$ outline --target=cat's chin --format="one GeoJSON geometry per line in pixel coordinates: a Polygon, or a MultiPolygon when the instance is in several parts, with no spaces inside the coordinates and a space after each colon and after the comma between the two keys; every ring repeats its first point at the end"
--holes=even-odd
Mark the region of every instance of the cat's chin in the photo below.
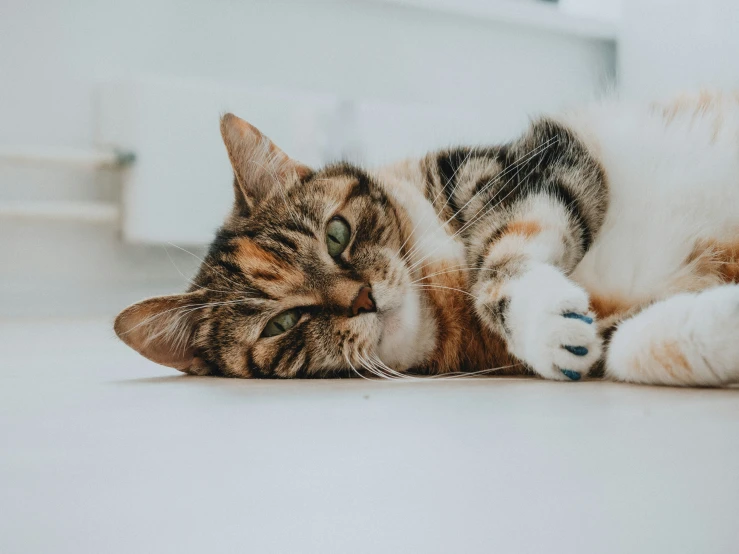
{"type": "Polygon", "coordinates": [[[404,371],[420,365],[426,360],[435,347],[436,326],[432,315],[419,291],[411,289],[404,294],[398,306],[382,311],[380,315],[381,333],[376,348],[376,353],[385,364],[398,371],[404,371]]]}

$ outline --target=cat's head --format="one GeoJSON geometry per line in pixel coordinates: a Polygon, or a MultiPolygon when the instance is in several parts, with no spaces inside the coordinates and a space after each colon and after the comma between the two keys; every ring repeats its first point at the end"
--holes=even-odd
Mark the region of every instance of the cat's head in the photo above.
{"type": "Polygon", "coordinates": [[[412,264],[406,260],[409,217],[374,177],[359,168],[346,164],[331,165],[316,171],[293,160],[254,127],[230,113],[222,118],[221,131],[234,171],[235,201],[233,211],[217,234],[191,286],[187,293],[148,299],[128,307],[116,318],[115,332],[128,345],[155,362],[194,374],[217,374],[246,377],[305,377],[349,374],[353,367],[371,367],[375,359],[398,371],[421,365],[433,349],[435,326],[420,290],[412,286],[412,264]]]}

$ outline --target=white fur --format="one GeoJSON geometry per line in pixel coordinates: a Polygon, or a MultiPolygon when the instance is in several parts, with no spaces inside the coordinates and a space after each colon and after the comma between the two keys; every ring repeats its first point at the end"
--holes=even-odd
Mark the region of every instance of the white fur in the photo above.
{"type": "Polygon", "coordinates": [[[384,363],[394,369],[404,369],[417,366],[426,360],[435,347],[436,328],[428,323],[433,321],[433,317],[423,302],[420,292],[416,289],[405,290],[400,305],[379,315],[382,326],[382,334],[377,346],[377,354],[384,363]]]}
{"type": "Polygon", "coordinates": [[[503,295],[511,298],[506,323],[511,330],[510,348],[513,354],[525,361],[541,376],[552,379],[567,380],[559,368],[573,370],[584,376],[601,355],[601,343],[595,324],[589,324],[581,320],[564,318],[562,314],[569,312],[584,314],[588,312],[588,297],[586,292],[570,280],[559,270],[548,264],[534,262],[520,277],[506,283],[503,288],[503,295]],[[562,345],[581,346],[587,348],[588,352],[586,356],[577,356],[564,349],[562,345]]]}
{"type": "MultiPolygon", "coordinates": [[[[604,225],[590,250],[571,276],[592,294],[612,296],[635,302],[666,298],[675,292],[673,286],[685,269],[685,261],[698,239],[738,240],[739,236],[739,105],[734,98],[725,97],[721,105],[702,111],[690,108],[676,114],[669,124],[659,110],[620,105],[601,105],[564,119],[576,129],[606,170],[609,186],[610,204],[604,225]]],[[[609,375],[618,379],[641,382],[683,384],[717,384],[737,379],[739,362],[739,319],[735,308],[729,309],[723,302],[736,306],[737,287],[723,287],[719,290],[697,295],[682,295],[658,304],[620,326],[613,339],[607,361],[609,375]],[[695,372],[676,378],[658,368],[658,364],[641,366],[646,375],[637,375],[632,361],[653,343],[647,337],[659,342],[674,337],[685,344],[685,355],[695,366],[695,372]]]]}
{"type": "Polygon", "coordinates": [[[622,324],[613,337],[607,358],[607,374],[614,379],[640,383],[655,383],[677,385],[700,385],[715,386],[737,381],[739,377],[739,285],[724,285],[698,293],[676,295],[655,304],[622,324]],[[664,348],[666,344],[677,350],[678,356],[664,356],[664,348]]]}
{"type": "Polygon", "coordinates": [[[714,117],[710,115],[695,119],[692,110],[678,115],[667,125],[663,115],[651,109],[620,105],[604,105],[584,112],[567,121],[576,128],[605,168],[609,185],[610,203],[605,222],[593,245],[571,276],[591,293],[618,294],[627,299],[662,298],[673,276],[679,273],[697,238],[739,237],[739,105],[727,100],[722,119],[721,132],[714,138],[714,117]]]}
{"type": "Polygon", "coordinates": [[[407,213],[412,223],[409,238],[405,246],[409,253],[409,263],[417,277],[422,264],[429,265],[440,262],[464,264],[464,244],[452,235],[451,227],[440,224],[437,213],[424,194],[424,185],[421,174],[401,171],[397,168],[402,165],[386,167],[378,172],[379,182],[385,185],[385,190],[407,213]]]}

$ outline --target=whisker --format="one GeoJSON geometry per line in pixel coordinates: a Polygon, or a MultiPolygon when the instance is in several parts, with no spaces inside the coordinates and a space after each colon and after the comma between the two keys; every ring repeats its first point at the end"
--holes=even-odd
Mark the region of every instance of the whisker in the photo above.
{"type": "MultiPolygon", "coordinates": [[[[127,334],[133,331],[139,327],[147,324],[169,313],[179,311],[183,312],[179,315],[183,316],[195,311],[209,307],[212,307],[224,305],[244,303],[247,299],[240,299],[236,300],[219,302],[210,302],[199,304],[189,304],[168,309],[153,315],[138,323],[122,334],[127,334]]],[[[155,334],[154,337],[159,336],[159,334],[155,334]]]]}
{"type": "Polygon", "coordinates": [[[244,286],[244,284],[240,284],[234,281],[227,276],[224,271],[220,270],[209,264],[206,261],[190,251],[171,242],[168,242],[169,245],[182,251],[192,256],[198,260],[204,265],[220,275],[230,283],[240,289],[233,292],[243,292],[247,294],[250,292],[259,292],[255,288],[247,286],[252,291],[243,291],[239,290],[244,286]]]}
{"type": "MultiPolygon", "coordinates": [[[[542,162],[541,159],[538,164],[522,179],[521,179],[517,185],[502,198],[489,210],[484,213],[482,212],[487,208],[490,203],[496,199],[499,193],[495,195],[485,203],[481,209],[476,213],[470,221],[466,222],[463,228],[468,228],[475,223],[489,211],[493,211],[507,198],[514,192],[524,183],[525,183],[530,175],[539,169],[542,162]]],[[[557,138],[554,144],[558,142],[557,138]]],[[[504,184],[507,185],[510,180],[504,184]]]]}
{"type": "Polygon", "coordinates": [[[365,354],[360,356],[366,369],[378,377],[384,380],[397,380],[395,377],[388,373],[381,367],[376,364],[373,359],[373,356],[367,352],[365,354]]]}
{"type": "Polygon", "coordinates": [[[375,364],[383,368],[385,372],[393,376],[395,380],[408,380],[412,381],[417,380],[424,380],[424,378],[416,376],[405,374],[393,369],[388,366],[381,360],[374,354],[372,358],[375,364]]]}
{"type": "Polygon", "coordinates": [[[349,365],[355,374],[359,376],[361,378],[366,380],[370,380],[370,379],[361,374],[354,366],[351,362],[350,360],[350,356],[346,353],[344,353],[344,357],[346,361],[349,365]]]}
{"type": "MultiPolygon", "coordinates": [[[[512,165],[501,173],[496,175],[492,178],[463,205],[451,218],[447,219],[443,226],[445,226],[464,210],[465,207],[477,196],[487,191],[494,181],[499,179],[515,169],[515,173],[508,179],[504,185],[507,185],[520,171],[521,166],[536,155],[542,150],[547,149],[550,145],[555,144],[559,141],[559,137],[553,137],[539,145],[513,163],[512,165]]],[[[496,194],[479,210],[476,215],[480,213],[491,200],[495,199],[496,194]]]]}
{"type": "MultiPolygon", "coordinates": [[[[442,193],[446,189],[462,167],[465,165],[471,156],[474,150],[472,147],[468,152],[463,161],[458,166],[430,203],[433,208],[437,200],[442,193]]],[[[408,241],[414,234],[416,230],[422,221],[418,221],[398,251],[400,252],[408,241]]],[[[458,185],[457,183],[439,212],[441,212],[448,204],[450,198],[458,185]]],[[[439,223],[432,220],[428,221],[423,233],[424,235],[432,225],[439,223]]],[[[418,247],[416,243],[407,253],[408,259],[415,253],[414,249],[418,247]]]]}
{"type": "Polygon", "coordinates": [[[198,289],[216,293],[231,294],[241,292],[239,291],[223,291],[206,287],[198,284],[190,278],[185,275],[179,268],[170,254],[165,245],[163,247],[168,258],[176,270],[183,278],[189,284],[194,287],[198,289]]]}
{"type": "Polygon", "coordinates": [[[497,271],[493,268],[483,268],[464,266],[454,267],[445,269],[445,270],[432,273],[418,279],[410,282],[410,284],[415,284],[432,277],[445,274],[452,273],[468,271],[486,271],[493,272],[497,271]]]}
{"type": "Polygon", "coordinates": [[[454,291],[464,294],[476,300],[478,299],[472,294],[467,291],[460,289],[452,287],[445,286],[434,284],[415,284],[411,286],[418,288],[429,288],[442,289],[454,291]]]}
{"type": "Polygon", "coordinates": [[[423,381],[434,380],[439,381],[473,377],[488,374],[507,369],[523,365],[519,363],[471,372],[452,372],[436,375],[420,376],[404,374],[394,370],[385,364],[375,355],[371,358],[376,364],[383,368],[387,372],[394,376],[396,380],[423,381]]]}
{"type": "Polygon", "coordinates": [[[506,365],[472,372],[453,372],[430,376],[427,378],[434,380],[459,379],[472,377],[480,375],[484,375],[511,368],[524,365],[521,363],[506,365]]]}
{"type": "MultiPolygon", "coordinates": [[[[491,179],[478,191],[451,217],[442,224],[442,228],[446,226],[449,222],[462,212],[467,205],[474,200],[474,198],[486,191],[496,179],[500,179],[501,175],[514,168],[518,171],[505,182],[501,190],[519,173],[522,164],[537,153],[540,149],[548,147],[552,141],[559,138],[553,137],[513,164],[507,170],[491,179]]],[[[496,194],[490,199],[473,215],[471,220],[468,221],[457,231],[450,236],[451,240],[455,238],[465,231],[473,224],[479,220],[480,214],[485,215],[487,206],[499,195],[496,194]]],[[[409,267],[409,271],[412,271],[441,247],[437,246],[424,256],[409,267]]],[[[539,166],[538,165],[528,173],[526,177],[517,184],[501,201],[501,202],[516,190],[539,166]]],[[[491,209],[496,208],[499,203],[491,209]]]]}
{"type": "Polygon", "coordinates": [[[371,363],[369,359],[362,356],[359,356],[364,368],[374,375],[384,380],[393,380],[386,375],[375,366],[371,363]]]}

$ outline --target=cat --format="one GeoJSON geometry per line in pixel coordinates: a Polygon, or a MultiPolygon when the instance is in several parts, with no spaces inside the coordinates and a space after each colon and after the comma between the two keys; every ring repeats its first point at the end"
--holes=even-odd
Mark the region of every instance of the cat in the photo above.
{"type": "Polygon", "coordinates": [[[606,102],[558,116],[535,118],[520,138],[499,146],[450,148],[372,171],[342,162],[314,170],[290,158],[255,127],[229,113],[221,118],[221,134],[234,171],[235,203],[187,292],[144,300],[123,310],[114,323],[118,337],[150,360],[191,374],[254,378],[438,375],[466,373],[535,374],[551,380],[576,381],[588,376],[645,384],[718,386],[739,380],[739,146],[739,96],[703,93],[662,105],[629,106],[606,102]]]}

